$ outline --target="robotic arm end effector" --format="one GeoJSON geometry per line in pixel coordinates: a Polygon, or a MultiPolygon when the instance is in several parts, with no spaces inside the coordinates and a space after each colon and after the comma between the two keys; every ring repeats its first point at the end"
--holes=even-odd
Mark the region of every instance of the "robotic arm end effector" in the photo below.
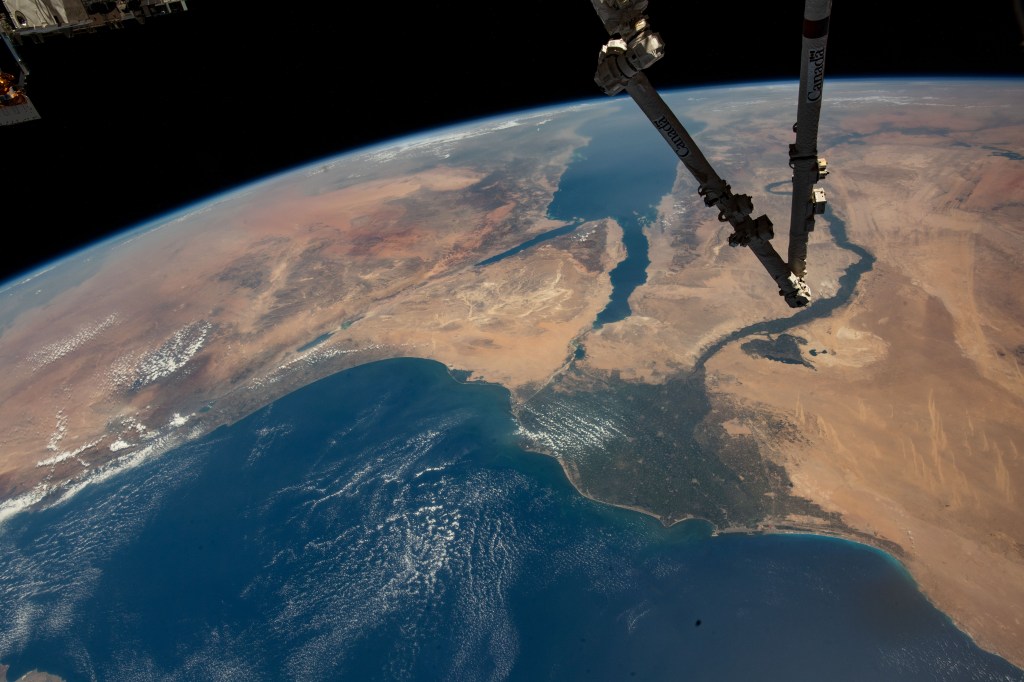
{"type": "Polygon", "coordinates": [[[664,54],[664,46],[658,34],[645,29],[628,42],[621,38],[612,39],[602,47],[598,57],[598,65],[594,80],[607,95],[614,95],[623,91],[634,76],[660,59],[664,54]]]}
{"type": "Polygon", "coordinates": [[[790,274],[785,284],[780,287],[779,295],[784,297],[788,305],[792,308],[799,308],[807,306],[811,300],[811,293],[806,283],[795,275],[790,274]]]}

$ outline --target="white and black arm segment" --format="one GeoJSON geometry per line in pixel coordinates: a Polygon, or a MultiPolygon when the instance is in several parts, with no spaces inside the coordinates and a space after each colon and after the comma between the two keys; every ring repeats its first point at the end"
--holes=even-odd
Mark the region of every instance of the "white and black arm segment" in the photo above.
{"type": "Polygon", "coordinates": [[[814,184],[828,174],[825,159],[818,157],[817,142],[823,91],[826,48],[832,0],[806,0],[803,26],[801,71],[797,118],[794,128],[796,143],[789,146],[790,165],[793,170],[793,189],[788,258],[790,267],[794,274],[803,279],[806,275],[807,246],[809,234],[814,228],[814,215],[823,213],[826,203],[825,191],[814,184]]]}

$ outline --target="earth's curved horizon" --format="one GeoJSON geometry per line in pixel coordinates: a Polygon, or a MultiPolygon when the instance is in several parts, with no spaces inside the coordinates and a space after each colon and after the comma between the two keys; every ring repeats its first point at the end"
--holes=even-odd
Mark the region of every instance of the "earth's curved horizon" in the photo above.
{"type": "MultiPolygon", "coordinates": [[[[833,80],[825,93],[819,150],[829,160],[829,207],[811,238],[808,280],[815,299],[806,311],[791,313],[751,253],[726,247],[723,227],[699,199],[689,178],[629,101],[596,100],[510,114],[388,142],[288,171],[152,221],[6,283],[0,290],[0,355],[9,371],[1,378],[0,527],[21,512],[57,506],[82,490],[231,424],[324,377],[384,359],[414,357],[439,361],[461,381],[494,383],[507,389],[523,446],[554,457],[583,497],[652,515],[666,525],[701,518],[721,533],[810,533],[851,539],[888,552],[905,566],[928,598],[983,648],[1024,667],[1024,517],[1017,492],[1024,483],[1024,309],[1020,243],[1024,219],[1024,123],[1016,109],[1024,90],[1022,79],[833,80]],[[636,124],[635,157],[656,159],[646,169],[624,166],[613,140],[625,121],[636,124]]],[[[756,84],[673,91],[667,97],[721,175],[773,218],[783,251],[793,83],[756,84]]],[[[0,663],[28,640],[0,640],[0,663]]]]}

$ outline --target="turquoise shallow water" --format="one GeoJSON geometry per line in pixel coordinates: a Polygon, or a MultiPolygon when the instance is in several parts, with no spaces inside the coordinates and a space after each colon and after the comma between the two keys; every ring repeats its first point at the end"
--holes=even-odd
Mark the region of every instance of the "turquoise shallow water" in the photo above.
{"type": "Polygon", "coordinates": [[[666,530],[647,516],[586,500],[572,489],[553,459],[519,450],[507,392],[497,386],[458,383],[436,362],[407,359],[366,365],[322,380],[208,437],[88,489],[60,507],[12,518],[0,532],[0,660],[12,664],[12,677],[36,667],[74,679],[380,679],[554,679],[1019,680],[1022,672],[977,648],[922,597],[900,565],[878,551],[845,541],[809,536],[711,536],[705,523],[686,523],[666,530]]]}

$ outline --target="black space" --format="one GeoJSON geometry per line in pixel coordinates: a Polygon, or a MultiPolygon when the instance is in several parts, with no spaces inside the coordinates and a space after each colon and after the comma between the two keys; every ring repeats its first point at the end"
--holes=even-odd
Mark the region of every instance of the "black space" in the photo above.
{"type": "MultiPolygon", "coordinates": [[[[23,45],[20,53],[31,69],[29,92],[43,120],[0,129],[4,163],[2,224],[9,239],[0,268],[0,281],[60,254],[168,210],[282,169],[407,133],[523,108],[602,97],[592,81],[597,52],[607,36],[586,0],[508,4],[463,0],[440,3],[286,3],[191,0],[188,13],[148,20],[145,25],[23,45]]],[[[1024,75],[1024,54],[1013,0],[961,3],[952,12],[939,3],[835,0],[830,31],[826,77],[898,75],[1024,75]]],[[[648,72],[658,87],[798,79],[802,1],[727,4],[652,0],[648,16],[667,44],[667,57],[648,72]]]]}

